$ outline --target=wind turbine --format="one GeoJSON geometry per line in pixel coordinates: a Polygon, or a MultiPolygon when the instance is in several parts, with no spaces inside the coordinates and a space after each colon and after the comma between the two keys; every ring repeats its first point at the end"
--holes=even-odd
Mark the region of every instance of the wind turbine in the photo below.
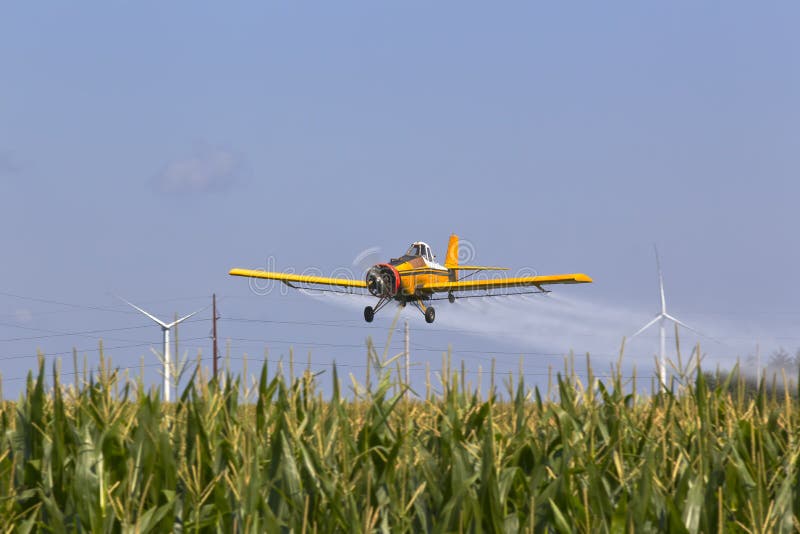
{"type": "Polygon", "coordinates": [[[657,247],[654,245],[656,259],[658,272],[661,307],[659,314],[630,337],[634,338],[655,324],[659,322],[660,344],[659,377],[661,385],[666,389],[666,355],[665,324],[668,320],[691,331],[701,335],[701,333],[671,315],[667,313],[664,288],[663,279],[657,247]]]}
{"type": "Polygon", "coordinates": [[[164,400],[169,403],[170,399],[170,330],[174,327],[205,309],[203,308],[176,320],[170,323],[166,323],[139,307],[126,300],[119,297],[123,301],[155,322],[161,327],[163,335],[164,377],[164,400]]]}

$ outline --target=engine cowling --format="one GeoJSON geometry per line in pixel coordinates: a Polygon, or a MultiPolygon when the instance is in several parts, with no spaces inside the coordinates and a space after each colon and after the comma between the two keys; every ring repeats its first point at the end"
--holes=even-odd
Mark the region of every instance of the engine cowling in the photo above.
{"type": "Polygon", "coordinates": [[[400,274],[394,266],[387,264],[376,264],[367,271],[366,278],[366,283],[368,291],[374,296],[381,298],[392,298],[399,292],[400,286],[400,274]]]}

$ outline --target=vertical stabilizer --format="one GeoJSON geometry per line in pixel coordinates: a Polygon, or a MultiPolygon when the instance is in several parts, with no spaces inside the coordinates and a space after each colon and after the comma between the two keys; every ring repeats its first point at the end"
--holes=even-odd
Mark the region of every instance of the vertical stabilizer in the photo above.
{"type": "Polygon", "coordinates": [[[456,234],[451,234],[448,244],[445,260],[445,265],[450,271],[449,276],[451,281],[454,281],[458,279],[458,274],[457,269],[458,263],[459,239],[456,234]]]}

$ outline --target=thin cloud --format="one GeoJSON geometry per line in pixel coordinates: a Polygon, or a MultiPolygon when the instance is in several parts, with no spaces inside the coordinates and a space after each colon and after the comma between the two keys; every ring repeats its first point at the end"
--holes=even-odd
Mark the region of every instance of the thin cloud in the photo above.
{"type": "Polygon", "coordinates": [[[190,157],[175,160],[167,164],[155,180],[156,189],[164,193],[208,193],[226,191],[231,189],[241,182],[244,164],[243,159],[240,155],[227,149],[208,147],[197,151],[190,157]]]}

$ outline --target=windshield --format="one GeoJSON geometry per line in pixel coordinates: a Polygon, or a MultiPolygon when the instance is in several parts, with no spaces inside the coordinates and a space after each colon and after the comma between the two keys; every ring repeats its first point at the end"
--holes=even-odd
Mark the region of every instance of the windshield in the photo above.
{"type": "Polygon", "coordinates": [[[412,244],[409,248],[406,253],[406,255],[413,256],[421,256],[422,254],[422,248],[420,245],[412,244]]]}
{"type": "Polygon", "coordinates": [[[427,261],[432,261],[432,255],[428,246],[424,243],[415,243],[410,246],[405,255],[408,256],[421,257],[427,261]]]}

